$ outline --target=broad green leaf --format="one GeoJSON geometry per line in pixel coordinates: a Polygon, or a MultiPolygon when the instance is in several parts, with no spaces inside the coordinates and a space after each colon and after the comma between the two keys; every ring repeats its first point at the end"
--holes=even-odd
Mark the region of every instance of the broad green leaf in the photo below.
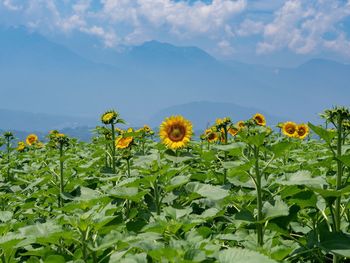
{"type": "Polygon", "coordinates": [[[60,255],[49,255],[44,261],[44,263],[65,263],[66,261],[64,257],[60,255]]]}
{"type": "Polygon", "coordinates": [[[350,155],[344,155],[340,157],[337,158],[343,163],[343,164],[349,167],[350,167],[350,155]]]}
{"type": "Polygon", "coordinates": [[[186,185],[186,191],[196,193],[203,197],[216,201],[220,200],[228,196],[229,195],[229,191],[219,186],[214,186],[212,185],[195,182],[191,182],[186,185]]]}
{"type": "Polygon", "coordinates": [[[272,145],[271,150],[274,154],[276,158],[280,157],[281,156],[292,147],[293,144],[289,142],[283,141],[272,145]]]}
{"type": "Polygon", "coordinates": [[[304,170],[303,170],[290,174],[286,174],[280,178],[276,180],[277,183],[283,185],[301,185],[321,188],[322,186],[327,184],[327,182],[321,177],[320,176],[316,177],[312,177],[312,175],[310,171],[304,170]]]}
{"type": "Polygon", "coordinates": [[[11,220],[13,216],[13,212],[9,211],[0,211],[0,221],[5,222],[7,222],[11,220]]]}
{"type": "Polygon", "coordinates": [[[326,232],[328,233],[323,233],[320,238],[320,246],[325,250],[345,257],[349,257],[350,259],[350,234],[340,233],[336,233],[326,232]]]}
{"type": "Polygon", "coordinates": [[[309,122],[308,124],[309,126],[317,135],[328,143],[330,143],[332,139],[336,136],[336,133],[334,131],[330,130],[328,130],[320,126],[316,126],[309,122]]]}
{"type": "Polygon", "coordinates": [[[223,250],[222,249],[219,253],[218,260],[219,263],[276,263],[278,262],[272,259],[271,259],[264,255],[257,252],[246,249],[236,248],[231,248],[223,250]]]}
{"type": "Polygon", "coordinates": [[[147,190],[141,191],[136,187],[115,187],[108,193],[111,195],[118,198],[131,200],[137,202],[139,202],[148,192],[147,190]]]}
{"type": "Polygon", "coordinates": [[[275,202],[273,205],[268,202],[264,202],[266,203],[263,205],[262,213],[263,212],[265,221],[266,220],[270,220],[270,219],[282,216],[287,216],[289,213],[289,209],[286,203],[284,203],[280,196],[276,196],[275,198],[275,202]]]}
{"type": "Polygon", "coordinates": [[[176,176],[171,179],[169,183],[169,184],[166,185],[165,188],[167,192],[171,191],[185,184],[189,181],[189,178],[187,176],[183,176],[179,175],[181,176],[176,176]]]}

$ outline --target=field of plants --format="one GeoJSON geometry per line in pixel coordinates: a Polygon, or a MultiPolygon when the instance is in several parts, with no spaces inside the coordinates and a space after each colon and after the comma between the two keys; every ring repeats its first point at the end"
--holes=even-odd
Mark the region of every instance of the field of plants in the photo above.
{"type": "Polygon", "coordinates": [[[350,145],[347,136],[350,132],[350,113],[348,108],[336,107],[321,114],[325,125],[301,124],[288,121],[271,128],[263,115],[258,113],[248,120],[226,117],[218,120],[194,140],[192,123],[183,116],[170,116],[155,131],[146,125],[139,129],[128,128],[116,111],[108,111],[101,116],[101,126],[96,127],[94,139],[88,143],[79,141],[57,131],[50,131],[46,138],[39,139],[35,134],[29,134],[25,141],[17,141],[14,134],[7,132],[0,137],[0,205],[0,258],[2,263],[19,262],[75,262],[112,263],[181,262],[262,263],[285,262],[350,262],[350,145]]]}

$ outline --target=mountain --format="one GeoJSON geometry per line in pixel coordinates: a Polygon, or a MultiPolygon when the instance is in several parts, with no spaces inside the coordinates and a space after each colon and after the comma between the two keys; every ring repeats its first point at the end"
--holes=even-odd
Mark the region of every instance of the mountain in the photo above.
{"type": "Polygon", "coordinates": [[[183,115],[193,123],[194,129],[198,130],[202,130],[211,125],[214,124],[217,118],[230,117],[233,122],[236,122],[242,120],[246,120],[250,118],[255,114],[259,112],[264,114],[267,120],[267,125],[275,126],[278,122],[285,121],[286,117],[272,115],[261,110],[260,109],[245,107],[230,103],[221,103],[205,101],[201,101],[199,102],[195,102],[172,106],[164,109],[153,115],[150,119],[148,123],[153,127],[158,127],[161,122],[167,117],[174,115],[183,115]]]}
{"type": "Polygon", "coordinates": [[[68,127],[72,129],[83,126],[87,126],[94,127],[99,124],[99,120],[98,116],[94,118],[67,116],[54,115],[38,113],[34,113],[21,111],[8,110],[0,109],[0,130],[15,130],[24,131],[47,132],[56,129],[60,130],[68,127]]]}
{"type": "MultiPolygon", "coordinates": [[[[318,119],[317,113],[336,104],[349,105],[350,91],[347,86],[350,81],[349,65],[327,60],[313,60],[294,68],[279,68],[245,64],[232,61],[220,61],[197,47],[181,47],[155,41],[147,42],[139,46],[126,47],[123,52],[102,49],[100,58],[107,55],[112,63],[94,60],[92,56],[88,59],[64,46],[23,28],[0,29],[0,92],[2,99],[2,108],[67,116],[86,116],[94,118],[110,108],[117,109],[130,124],[135,126],[142,124],[159,111],[172,105],[181,105],[195,101],[210,101],[227,103],[260,109],[265,112],[288,117],[296,121],[314,121],[318,119]]],[[[94,50],[95,54],[99,52],[98,48],[94,50]]]]}

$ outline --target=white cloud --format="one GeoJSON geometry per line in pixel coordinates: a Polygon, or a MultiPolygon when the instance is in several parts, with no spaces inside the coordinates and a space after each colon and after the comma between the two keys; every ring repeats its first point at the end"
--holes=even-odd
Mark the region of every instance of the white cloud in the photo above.
{"type": "Polygon", "coordinates": [[[267,53],[286,48],[298,54],[305,54],[314,52],[321,47],[326,47],[325,43],[324,34],[328,33],[341,34],[336,25],[346,17],[350,15],[350,4],[335,0],[314,0],[310,1],[296,0],[288,0],[279,10],[275,12],[273,21],[264,25],[263,34],[263,40],[257,44],[257,53],[267,53]]]}
{"type": "Polygon", "coordinates": [[[240,36],[248,36],[262,33],[264,29],[264,25],[263,22],[258,21],[254,21],[250,19],[245,19],[240,25],[237,31],[237,34],[240,36]]]}
{"type": "Polygon", "coordinates": [[[97,36],[103,39],[103,41],[106,47],[114,47],[119,41],[118,37],[117,36],[114,31],[106,31],[104,28],[96,26],[91,26],[93,27],[87,28],[84,27],[80,28],[80,31],[87,33],[91,35],[97,36]]]}
{"type": "Polygon", "coordinates": [[[218,49],[218,53],[222,55],[223,56],[228,57],[226,56],[231,56],[235,51],[233,47],[230,42],[226,40],[221,40],[217,45],[218,49]]]}
{"type": "Polygon", "coordinates": [[[4,0],[0,1],[0,3],[7,9],[11,11],[18,11],[22,9],[22,6],[18,4],[14,3],[14,1],[12,0],[4,0]]]}

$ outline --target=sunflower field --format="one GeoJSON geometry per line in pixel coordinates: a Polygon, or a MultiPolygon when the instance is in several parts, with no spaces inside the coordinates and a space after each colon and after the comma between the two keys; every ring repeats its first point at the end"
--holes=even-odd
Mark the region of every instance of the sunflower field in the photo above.
{"type": "Polygon", "coordinates": [[[13,133],[7,132],[0,137],[0,233],[0,258],[2,263],[19,262],[75,262],[108,263],[185,262],[258,263],[291,262],[350,262],[350,147],[348,135],[350,131],[350,113],[348,108],[336,107],[321,114],[325,125],[301,124],[288,121],[271,128],[262,114],[257,114],[248,120],[233,120],[228,117],[220,119],[195,139],[191,122],[182,116],[170,116],[154,131],[147,125],[139,129],[126,128],[125,122],[115,110],[108,111],[101,116],[101,126],[96,127],[95,135],[91,142],[82,142],[56,131],[51,131],[45,139],[39,140],[35,134],[29,134],[25,141],[17,142],[13,133]]]}

